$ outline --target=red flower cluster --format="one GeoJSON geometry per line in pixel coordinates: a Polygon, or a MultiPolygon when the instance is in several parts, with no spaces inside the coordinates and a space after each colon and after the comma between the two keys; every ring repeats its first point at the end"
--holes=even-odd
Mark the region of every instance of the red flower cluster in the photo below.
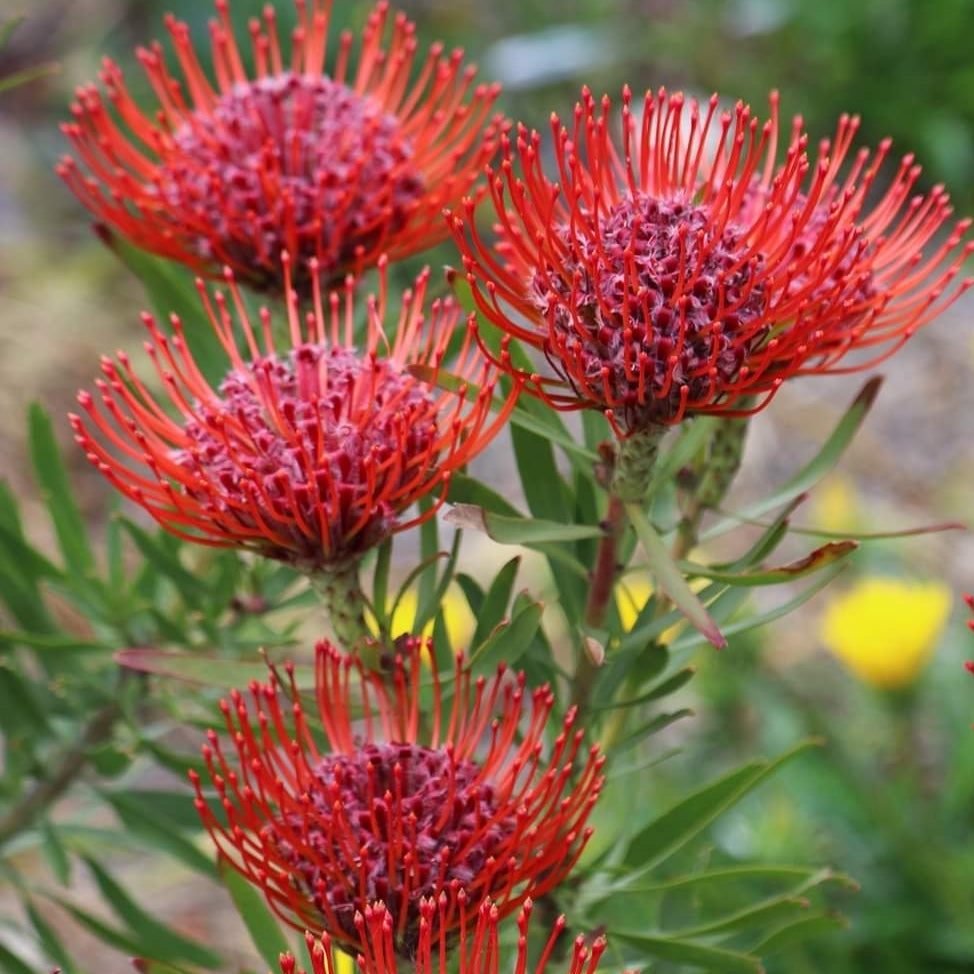
{"type": "MultiPolygon", "coordinates": [[[[488,900],[481,904],[475,918],[461,934],[458,945],[459,967],[447,962],[446,925],[447,898],[441,895],[437,900],[426,900],[421,904],[420,934],[415,959],[410,959],[409,974],[445,974],[457,970],[469,974],[498,974],[500,955],[498,936],[499,908],[488,900]]],[[[365,909],[355,917],[361,946],[357,961],[361,974],[397,974],[399,967],[394,934],[395,916],[381,903],[365,909]]],[[[607,944],[601,935],[588,944],[583,936],[577,936],[573,943],[570,957],[565,966],[566,974],[595,974],[607,944]]],[[[335,974],[336,968],[331,939],[326,933],[319,939],[308,933],[305,938],[314,974],[335,974]]],[[[521,974],[528,971],[527,930],[533,904],[528,898],[516,919],[519,932],[514,970],[521,974]]],[[[556,942],[564,930],[565,918],[559,916],[533,970],[535,974],[544,974],[554,955],[556,942]]],[[[281,974],[307,974],[299,970],[292,955],[284,955],[280,960],[281,974]]]]}
{"type": "MultiPolygon", "coordinates": [[[[262,310],[259,323],[248,317],[231,271],[227,273],[231,302],[220,291],[212,295],[198,282],[206,314],[227,353],[230,370],[217,390],[200,373],[184,339],[182,322],[174,316],[170,336],[148,315],[143,318],[151,339],[146,346],[177,416],[175,420],[138,377],[124,352],[102,362],[105,379],[97,383],[98,397],[82,391],[78,399],[88,418],[70,417],[77,439],[94,465],[118,488],[173,533],[207,545],[244,547],[312,570],[345,566],[389,535],[431,516],[437,505],[407,521],[399,516],[419,498],[448,483],[451,472],[478,453],[504,424],[515,398],[490,417],[497,375],[480,354],[468,328],[447,371],[445,361],[458,327],[465,324],[454,301],[434,301],[427,316],[424,306],[427,273],[405,295],[397,320],[388,321],[384,279],[380,296],[367,298],[367,336],[358,346],[354,339],[355,300],[351,280],[342,293],[320,294],[317,261],[310,261],[313,307],[303,318],[294,292],[288,287],[289,346],[279,351],[274,340],[269,312],[262,310]]],[[[284,257],[284,280],[290,281],[290,261],[284,257]]]]}
{"type": "Polygon", "coordinates": [[[228,0],[216,0],[218,18],[210,28],[215,87],[201,66],[186,24],[169,17],[167,25],[183,77],[182,84],[168,71],[159,43],[137,52],[160,104],[153,113],[143,113],[129,93],[120,67],[107,60],[101,75],[114,115],[95,86],[81,88],[65,131],[88,174],[67,156],[58,169],[69,186],[96,218],[139,246],[212,275],[228,263],[241,280],[259,288],[281,290],[279,253],[289,249],[299,272],[294,284],[304,291],[311,283],[304,272],[309,258],[316,257],[325,277],[335,282],[374,263],[383,252],[395,259],[427,248],[448,234],[440,212],[467,192],[496,148],[501,119],[487,120],[498,88],[473,85],[473,69],[463,67],[460,50],[448,56],[435,44],[417,70],[415,26],[401,14],[394,16],[387,45],[388,3],[379,3],[367,21],[353,71],[351,34],[343,34],[325,74],[332,0],[295,0],[298,18],[289,60],[282,53],[274,10],[269,4],[250,30],[256,77],[248,77],[231,23],[228,0]]]}
{"type": "Polygon", "coordinates": [[[599,105],[586,88],[569,127],[551,117],[558,179],[544,175],[542,137],[521,127],[514,142],[502,139],[504,162],[489,178],[498,239],[491,245],[478,236],[474,198],[450,220],[480,311],[500,329],[542,352],[555,375],[528,374],[529,388],[558,409],[595,408],[605,411],[620,437],[694,413],[744,413],[760,408],[790,375],[835,371],[846,354],[866,349],[846,370],[865,368],[893,352],[972,283],[950,287],[974,244],[961,241],[971,221],[960,221],[942,242],[936,238],[951,212],[944,188],[913,196],[920,169],[906,156],[881,200],[868,204],[890,145],[885,141],[873,156],[861,149],[846,166],[859,120],[843,117],[833,140],[822,141],[816,161],[809,160],[800,119],[796,119],[783,159],[778,159],[777,97],[772,97],[772,119],[761,125],[744,104],[719,114],[716,97],[702,107],[678,94],[647,92],[639,112],[628,89],[623,92],[620,145],[608,97],[599,105]],[[762,397],[757,405],[740,403],[747,396],[762,397]]]}
{"type": "Polygon", "coordinates": [[[216,803],[206,800],[199,777],[193,774],[199,813],[223,857],[263,891],[275,912],[298,929],[324,929],[340,943],[363,950],[362,910],[378,901],[387,909],[395,953],[411,959],[424,949],[424,936],[452,941],[472,924],[488,897],[498,917],[516,911],[528,896],[543,896],[568,874],[591,834],[585,823],[601,790],[603,759],[595,746],[586,750],[572,710],[548,750],[544,743],[555,696],[547,686],[528,692],[523,674],[511,675],[502,664],[493,680],[473,679],[461,656],[456,658],[449,712],[434,661],[427,681],[424,657],[432,657],[430,641],[408,637],[386,673],[376,673],[324,642],[315,647],[315,721],[305,712],[289,665],[286,689],[273,672],[267,685],[252,684],[249,704],[239,691],[221,705],[237,759],[231,763],[214,731],[203,752],[217,795],[216,803]],[[323,753],[316,742],[323,733],[330,749],[323,753]]]}

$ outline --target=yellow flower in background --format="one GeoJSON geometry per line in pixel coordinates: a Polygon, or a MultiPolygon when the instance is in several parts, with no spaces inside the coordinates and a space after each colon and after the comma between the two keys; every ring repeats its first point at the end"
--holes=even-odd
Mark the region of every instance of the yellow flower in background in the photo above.
{"type": "Polygon", "coordinates": [[[861,679],[875,687],[888,690],[906,687],[916,679],[939,643],[951,606],[951,591],[939,582],[913,582],[891,578],[873,577],[858,582],[845,594],[833,600],[824,613],[820,628],[820,637],[823,644],[861,679]]]}
{"type": "MultiPolygon", "coordinates": [[[[631,631],[644,607],[653,594],[653,586],[650,576],[633,574],[625,577],[616,587],[616,600],[621,623],[625,632],[631,631]]],[[[678,621],[668,628],[657,638],[660,644],[670,644],[685,627],[685,621],[678,621]]],[[[691,584],[691,588],[698,590],[706,585],[706,580],[694,580],[691,584]]]]}
{"type": "Polygon", "coordinates": [[[825,531],[840,534],[851,532],[861,529],[862,512],[858,494],[851,479],[839,474],[833,474],[818,486],[811,497],[811,512],[815,525],[825,531]]]}
{"type": "MultiPolygon", "coordinates": [[[[476,627],[476,621],[465,598],[455,586],[451,585],[446,591],[441,606],[445,625],[451,647],[455,649],[467,649],[476,627]]],[[[396,606],[390,621],[390,633],[393,639],[403,634],[432,636],[434,625],[431,620],[420,634],[413,631],[418,605],[418,596],[416,590],[411,588],[406,591],[396,606]]],[[[370,618],[370,627],[374,625],[370,618]]]]}

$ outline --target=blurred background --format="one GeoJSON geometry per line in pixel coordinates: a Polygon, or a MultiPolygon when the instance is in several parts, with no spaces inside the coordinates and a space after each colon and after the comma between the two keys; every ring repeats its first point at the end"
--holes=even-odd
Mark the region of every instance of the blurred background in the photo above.
{"type": "MultiPolygon", "coordinates": [[[[676,754],[652,770],[662,791],[676,795],[756,752],[776,752],[811,733],[824,742],[720,824],[708,854],[834,865],[855,877],[862,890],[835,897],[850,923],[846,931],[799,948],[781,969],[798,974],[968,974],[974,970],[974,684],[961,665],[974,652],[961,593],[974,587],[974,545],[968,532],[952,531],[865,543],[845,574],[801,611],[722,652],[702,651],[688,699],[697,716],[678,725],[676,754]]],[[[974,4],[967,0],[562,0],[400,0],[424,42],[464,46],[485,79],[504,83],[503,111],[543,130],[552,109],[568,118],[582,82],[600,93],[660,86],[750,101],[761,116],[771,87],[781,90],[783,114],[801,113],[813,138],[826,137],[842,112],[862,114],[861,143],[894,137],[894,158],[915,151],[927,186],[945,181],[960,212],[974,212],[974,4]]],[[[87,215],[52,173],[65,144],[58,131],[77,85],[94,81],[103,55],[121,62],[135,90],[144,90],[132,49],[162,35],[167,10],[188,21],[202,45],[211,8],[200,0],[0,0],[0,17],[21,13],[27,17],[0,55],[0,78],[50,61],[58,70],[0,95],[0,466],[34,519],[34,538],[49,530],[25,469],[25,403],[38,398],[59,418],[71,407],[77,388],[90,382],[105,351],[139,342],[140,286],[91,233],[87,215]]],[[[883,532],[950,521],[974,521],[974,457],[969,418],[974,412],[972,300],[962,300],[890,362],[878,404],[839,468],[794,518],[803,527],[843,533],[883,532]]],[[[754,423],[742,474],[728,503],[730,509],[785,479],[820,445],[862,382],[855,378],[792,381],[754,423]]],[[[186,894],[164,864],[130,863],[147,901],[200,936],[233,935],[232,912],[186,894]]],[[[92,520],[105,517],[108,490],[78,452],[67,451],[83,505],[92,520]]],[[[372,4],[336,0],[334,23],[358,27],[372,4]]],[[[258,0],[232,0],[233,15],[241,26],[263,6],[258,0]]],[[[446,246],[428,259],[435,265],[456,261],[446,246]]],[[[78,933],[79,957],[93,947],[78,933]]]]}

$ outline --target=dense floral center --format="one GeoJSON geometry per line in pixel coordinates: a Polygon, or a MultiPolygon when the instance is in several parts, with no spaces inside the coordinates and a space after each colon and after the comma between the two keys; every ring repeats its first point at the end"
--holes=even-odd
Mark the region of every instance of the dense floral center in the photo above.
{"type": "Polygon", "coordinates": [[[170,153],[157,178],[158,192],[185,219],[195,218],[200,229],[197,245],[200,256],[253,266],[255,258],[277,264],[282,249],[289,246],[299,272],[308,257],[318,255],[327,271],[350,264],[358,247],[367,248],[404,225],[412,205],[422,195],[422,177],[412,164],[413,150],[396,117],[385,112],[374,100],[328,78],[287,73],[253,81],[223,95],[210,111],[198,113],[173,136],[176,151],[170,153]],[[213,240],[221,241],[215,254],[213,240]]]}
{"type": "Polygon", "coordinates": [[[177,463],[198,475],[199,488],[190,488],[191,495],[214,508],[213,515],[254,529],[267,555],[316,567],[362,552],[388,535],[396,524],[396,491],[416,478],[416,461],[435,448],[438,429],[436,403],[426,388],[388,359],[362,359],[351,350],[306,344],[290,352],[287,358],[267,357],[252,363],[246,373],[230,372],[220,387],[220,407],[200,404],[183,429],[190,445],[173,456],[177,463]]]}
{"type": "MultiPolygon", "coordinates": [[[[461,887],[476,879],[491,859],[504,855],[517,824],[512,818],[497,818],[493,789],[473,762],[456,759],[448,749],[432,750],[413,743],[367,743],[351,755],[327,755],[313,773],[319,787],[308,794],[309,812],[292,823],[308,848],[307,854],[268,825],[264,828],[294,872],[295,880],[304,887],[324,914],[334,914],[345,932],[355,938],[354,916],[361,904],[382,901],[396,918],[407,917],[396,933],[397,952],[413,957],[419,933],[420,901],[456,883],[461,887]],[[320,871],[315,862],[343,863],[343,883],[320,871]]],[[[494,874],[503,889],[504,872],[494,874]]]]}
{"type": "Polygon", "coordinates": [[[679,411],[681,394],[692,402],[719,397],[721,386],[734,380],[750,351],[766,335],[764,287],[759,283],[760,257],[750,255],[740,227],[729,222],[716,227],[707,209],[680,198],[665,200],[643,195],[618,203],[599,225],[597,238],[564,226],[557,231],[571,252],[561,268],[540,270],[533,278],[532,297],[549,322],[548,356],[556,371],[593,405],[612,408],[622,426],[632,431],[673,418],[679,411]]]}

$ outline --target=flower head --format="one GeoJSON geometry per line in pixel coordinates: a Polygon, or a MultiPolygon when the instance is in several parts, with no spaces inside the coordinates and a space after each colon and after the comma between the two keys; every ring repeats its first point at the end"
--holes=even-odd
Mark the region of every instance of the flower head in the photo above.
{"type": "Polygon", "coordinates": [[[283,285],[278,254],[289,249],[299,272],[293,284],[303,291],[311,284],[304,271],[308,258],[317,257],[324,276],[333,282],[374,263],[383,252],[395,259],[427,248],[447,234],[440,211],[468,191],[495,150],[501,121],[488,119],[497,87],[473,86],[473,69],[463,67],[461,51],[446,55],[437,43],[417,67],[415,26],[400,13],[390,18],[388,3],[379,2],[367,20],[354,69],[352,34],[343,32],[330,64],[326,55],[333,0],[295,0],[298,17],[289,60],[282,53],[273,6],[249,26],[255,76],[248,76],[230,19],[229,0],[215,0],[218,18],[209,26],[215,84],[202,68],[186,24],[168,16],[167,25],[183,79],[170,74],[159,43],[137,52],[159,103],[151,112],[143,113],[130,95],[120,67],[106,59],[101,77],[113,114],[96,86],[82,87],[72,108],[74,120],[63,128],[84,168],[68,155],[58,171],[83,204],[104,224],[139,246],[212,275],[228,263],[243,282],[277,292],[283,285]]]}
{"type": "Polygon", "coordinates": [[[603,760],[595,746],[586,749],[571,710],[547,751],[544,744],[555,697],[548,686],[527,691],[523,674],[511,675],[502,664],[493,680],[475,679],[457,656],[449,708],[434,664],[430,677],[420,658],[430,641],[405,636],[385,675],[370,671],[355,657],[341,654],[326,642],[315,647],[315,714],[308,713],[298,695],[291,667],[284,688],[274,672],[266,685],[251,684],[248,697],[236,691],[221,705],[237,760],[229,757],[213,731],[203,752],[218,798],[208,802],[195,775],[198,811],[223,856],[264,893],[274,911],[297,928],[324,929],[341,943],[362,950],[361,912],[378,901],[389,911],[396,953],[412,958],[421,947],[425,920],[435,920],[432,936],[448,936],[471,925],[483,900],[490,896],[500,917],[515,911],[530,896],[541,896],[566,877],[590,836],[584,824],[601,790],[603,760]],[[434,916],[424,913],[424,900],[439,904],[434,916]]]}
{"type": "MultiPolygon", "coordinates": [[[[367,907],[356,916],[356,925],[360,932],[361,949],[358,958],[358,969],[364,974],[397,974],[399,965],[395,945],[395,917],[382,903],[367,907]]],[[[502,912],[489,900],[485,900],[459,939],[457,949],[460,956],[459,969],[467,974],[498,974],[500,949],[498,927],[502,912]]],[[[445,916],[448,906],[447,898],[443,894],[437,899],[427,899],[421,904],[420,935],[415,959],[408,967],[409,974],[447,974],[456,969],[447,959],[444,942],[445,916]]],[[[573,942],[570,957],[565,966],[566,974],[595,974],[607,943],[602,935],[589,942],[580,934],[573,942]]],[[[336,974],[336,961],[331,939],[327,933],[317,938],[308,933],[305,939],[312,964],[311,974],[336,974]]],[[[520,910],[517,920],[518,932],[515,971],[528,971],[527,932],[533,903],[528,899],[520,910]]],[[[539,960],[534,967],[534,974],[544,974],[555,950],[555,944],[565,929],[565,919],[562,915],[556,921],[539,960]]],[[[281,956],[281,974],[307,974],[298,968],[292,955],[281,956]]]]}
{"type": "Polygon", "coordinates": [[[846,368],[861,369],[889,354],[970,285],[950,286],[973,244],[961,242],[970,221],[960,221],[942,243],[934,239],[951,212],[943,187],[913,196],[920,169],[906,156],[885,195],[870,208],[867,202],[890,147],[885,141],[874,155],[861,149],[842,173],[859,120],[843,116],[833,140],[822,141],[815,163],[809,161],[800,119],[796,119],[783,159],[777,159],[777,97],[772,97],[772,119],[762,125],[743,104],[719,114],[716,96],[704,107],[677,94],[647,92],[639,112],[628,89],[623,91],[620,141],[609,98],[598,103],[586,88],[569,127],[551,116],[558,178],[545,176],[541,136],[520,126],[515,142],[503,137],[503,164],[489,175],[497,241],[490,245],[477,234],[473,199],[449,219],[479,306],[499,328],[543,353],[554,375],[529,375],[532,390],[559,409],[594,408],[605,411],[620,437],[694,413],[740,413],[760,408],[790,375],[835,371],[845,354],[866,348],[867,355],[846,368]],[[758,405],[740,403],[747,396],[761,397],[758,405]]]}
{"type": "MultiPolygon", "coordinates": [[[[433,514],[436,504],[410,520],[401,516],[415,501],[439,488],[441,501],[452,471],[470,460],[503,425],[513,399],[492,420],[491,407],[497,376],[467,331],[447,372],[446,355],[462,318],[452,300],[432,302],[428,315],[424,306],[427,272],[405,296],[398,316],[388,315],[384,281],[379,296],[367,298],[367,335],[357,346],[353,334],[355,303],[350,279],[343,294],[332,292],[325,303],[319,288],[316,261],[312,258],[313,307],[303,318],[294,291],[288,290],[289,343],[278,349],[269,312],[262,310],[259,323],[249,319],[231,271],[227,272],[231,301],[220,291],[212,295],[198,282],[205,311],[226,352],[230,371],[216,390],[204,379],[185,341],[181,321],[173,315],[171,334],[165,334],[150,315],[143,315],[150,336],[146,347],[176,414],[175,419],[139,379],[124,352],[103,361],[96,394],[78,394],[85,416],[70,417],[77,439],[94,465],[122,492],[144,508],[170,532],[204,544],[244,548],[312,570],[349,566],[369,547],[433,514]]],[[[288,279],[291,262],[285,257],[284,274],[288,279]]]]}
{"type": "Polygon", "coordinates": [[[896,579],[875,577],[865,579],[830,604],[821,622],[820,635],[824,645],[865,682],[880,689],[900,689],[914,682],[936,648],[949,615],[951,599],[949,590],[942,583],[912,583],[896,579]]]}

